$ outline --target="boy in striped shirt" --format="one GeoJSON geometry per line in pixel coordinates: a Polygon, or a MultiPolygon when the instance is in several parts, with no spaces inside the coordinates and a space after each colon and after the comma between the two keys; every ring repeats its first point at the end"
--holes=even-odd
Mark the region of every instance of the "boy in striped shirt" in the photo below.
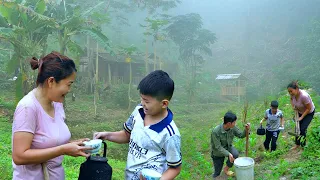
{"type": "Polygon", "coordinates": [[[157,70],[152,72],[140,81],[138,88],[139,92],[140,90],[141,102],[134,110],[128,119],[124,124],[124,128],[122,131],[114,132],[101,132],[95,133],[95,138],[106,140],[119,143],[129,143],[129,147],[126,170],[126,180],[139,180],[141,178],[141,169],[152,169],[162,174],[161,179],[173,179],[180,173],[181,169],[182,158],[180,149],[181,143],[181,137],[178,129],[173,120],[173,114],[168,107],[169,103],[174,91],[174,83],[167,73],[161,70],[157,70]]]}

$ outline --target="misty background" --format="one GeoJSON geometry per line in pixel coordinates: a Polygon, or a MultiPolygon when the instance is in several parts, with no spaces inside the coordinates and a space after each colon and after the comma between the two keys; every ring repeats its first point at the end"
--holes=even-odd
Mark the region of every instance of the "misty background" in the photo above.
{"type": "MultiPolygon", "coordinates": [[[[314,0],[301,1],[297,0],[263,0],[259,1],[247,0],[203,0],[199,1],[191,0],[182,0],[180,4],[175,8],[169,10],[169,14],[173,16],[191,13],[197,13],[202,17],[203,27],[215,33],[217,40],[211,47],[213,56],[204,58],[206,61],[203,67],[204,71],[210,72],[213,80],[217,74],[240,73],[248,78],[248,95],[256,97],[277,93],[285,88],[290,81],[297,80],[307,82],[319,92],[320,88],[318,66],[319,68],[319,56],[317,52],[320,42],[319,30],[320,6],[320,0],[314,0]]],[[[128,41],[137,44],[141,44],[143,30],[138,24],[143,22],[146,12],[135,12],[130,15],[129,22],[128,32],[124,32],[128,41]]],[[[178,61],[178,55],[176,55],[174,61],[178,61]]],[[[167,53],[164,49],[161,53],[167,53]]],[[[139,48],[144,49],[143,45],[139,48]]]]}
{"type": "MultiPolygon", "coordinates": [[[[104,42],[100,45],[99,52],[116,52],[113,54],[123,54],[125,48],[134,47],[134,54],[139,54],[140,61],[147,61],[146,56],[152,62],[154,50],[164,62],[178,63],[178,73],[173,79],[182,82],[181,87],[186,90],[186,94],[200,94],[204,91],[218,92],[219,86],[215,79],[218,74],[241,74],[247,78],[246,85],[246,99],[262,98],[267,95],[273,95],[284,89],[291,80],[298,80],[308,87],[312,87],[319,92],[320,86],[318,66],[319,66],[320,20],[320,0],[309,0],[305,1],[295,0],[263,0],[259,1],[247,0],[203,0],[199,1],[191,0],[153,1],[133,0],[119,1],[115,0],[105,1],[94,1],[90,2],[69,0],[65,1],[57,0],[49,2],[42,15],[55,18],[58,24],[70,20],[77,14],[83,14],[78,22],[90,27],[88,20],[92,20],[93,26],[104,34],[105,40],[100,39],[96,42],[104,42]],[[207,42],[201,42],[193,47],[185,47],[189,44],[180,45],[172,39],[174,33],[179,36],[179,30],[168,32],[168,27],[174,23],[174,19],[178,16],[190,15],[192,13],[199,17],[199,28],[207,30],[211,33],[208,37],[213,38],[207,42]],[[166,23],[158,25],[156,30],[151,27],[158,20],[166,23]],[[161,40],[154,40],[156,32],[165,38],[161,40]],[[190,80],[186,80],[184,74],[192,70],[190,80]],[[193,60],[186,60],[191,56],[195,59],[193,65],[189,64],[193,60]],[[213,86],[200,87],[202,83],[213,86]],[[193,51],[193,55],[187,54],[188,51],[193,51]],[[199,47],[204,43],[204,47],[199,47]],[[148,17],[150,21],[146,21],[148,17]]],[[[89,43],[88,34],[83,34],[81,30],[75,30],[73,35],[68,35],[66,47],[58,47],[61,42],[54,31],[47,36],[45,49],[37,50],[20,55],[16,52],[17,58],[10,60],[14,56],[15,50],[13,44],[6,40],[5,36],[1,39],[4,47],[1,51],[1,68],[2,76],[10,76],[17,75],[17,70],[22,59],[32,56],[40,56],[46,52],[64,49],[66,54],[79,61],[86,55],[91,63],[92,79],[94,75],[94,54],[96,46],[94,38],[89,43]],[[89,59],[87,46],[93,55],[89,59]],[[67,44],[74,41],[73,48],[67,44]]],[[[37,0],[21,1],[31,8],[37,7],[37,0]]],[[[13,25],[5,17],[1,19],[4,29],[13,25]]],[[[195,26],[184,21],[186,25],[183,30],[195,26]]],[[[219,101],[219,98],[212,98],[212,102],[219,101]]],[[[141,71],[151,72],[152,64],[150,69],[141,71]]],[[[122,71],[129,71],[125,67],[122,71]]]]}
{"type": "MultiPolygon", "coordinates": [[[[316,107],[320,106],[320,0],[85,0],[0,0],[0,142],[0,172],[2,179],[12,179],[12,165],[11,132],[14,112],[17,104],[23,96],[36,87],[37,70],[32,72],[28,59],[35,57],[39,59],[52,51],[56,51],[73,59],[77,68],[77,78],[65,100],[66,123],[72,134],[72,139],[91,137],[94,131],[119,131],[135,106],[140,103],[140,97],[137,87],[141,79],[153,70],[160,69],[166,71],[175,82],[175,92],[169,104],[182,137],[181,147],[183,156],[182,170],[177,179],[212,179],[212,164],[210,139],[212,128],[221,123],[222,118],[229,109],[237,114],[239,127],[250,121],[252,133],[248,139],[249,147],[249,157],[255,158],[255,179],[310,179],[320,177],[319,150],[320,126],[317,113],[308,130],[308,143],[303,152],[293,152],[288,150],[294,145],[293,139],[287,132],[294,132],[295,123],[291,120],[294,114],[286,87],[293,80],[298,80],[301,88],[308,90],[316,107]],[[285,130],[277,140],[279,147],[276,152],[268,152],[263,150],[264,137],[255,133],[271,101],[277,99],[285,118],[285,130]]],[[[114,169],[113,179],[124,179],[124,170],[129,146],[108,142],[108,161],[114,169]]],[[[67,179],[77,179],[79,174],[79,166],[85,159],[66,157],[63,163],[67,179]]],[[[244,140],[237,140],[233,143],[243,157],[246,146],[244,140]]]]}

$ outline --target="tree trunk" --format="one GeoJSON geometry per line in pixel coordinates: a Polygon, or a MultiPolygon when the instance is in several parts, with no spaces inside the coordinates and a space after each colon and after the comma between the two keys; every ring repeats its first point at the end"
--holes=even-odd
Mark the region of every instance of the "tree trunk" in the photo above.
{"type": "MultiPolygon", "coordinates": [[[[149,74],[149,62],[148,47],[148,37],[146,34],[146,47],[145,62],[145,66],[146,70],[145,68],[145,73],[146,75],[149,74]]],[[[148,13],[146,18],[148,18],[149,15],[149,11],[146,12],[148,13]]],[[[146,32],[148,32],[148,25],[146,28],[146,32]]]]}
{"type": "Polygon", "coordinates": [[[95,117],[97,117],[97,109],[98,93],[98,67],[99,53],[98,44],[97,42],[96,53],[96,64],[95,79],[95,85],[94,90],[95,88],[94,99],[94,103],[95,113],[95,117]]]}
{"type": "Polygon", "coordinates": [[[149,60],[148,57],[149,59],[148,55],[149,57],[148,52],[148,37],[146,37],[146,50],[145,61],[146,75],[149,73],[149,60]]]}
{"type": "Polygon", "coordinates": [[[156,64],[157,60],[156,51],[156,41],[154,41],[154,72],[156,69],[156,64]]]}
{"type": "Polygon", "coordinates": [[[108,62],[108,76],[109,84],[107,85],[111,85],[112,83],[112,76],[110,64],[108,62]]]}
{"type": "Polygon", "coordinates": [[[59,34],[59,40],[60,48],[60,52],[63,56],[65,54],[66,50],[66,48],[67,36],[65,31],[63,31],[63,34],[59,34]]]}
{"type": "Polygon", "coordinates": [[[127,111],[130,112],[131,108],[131,95],[130,97],[131,91],[132,77],[132,69],[131,60],[129,63],[129,79],[128,94],[128,107],[127,111]]]}
{"type": "MultiPolygon", "coordinates": [[[[91,78],[91,70],[90,72],[91,68],[89,67],[91,67],[90,58],[90,52],[91,54],[90,49],[90,39],[88,35],[87,37],[87,68],[88,78],[92,79],[91,78]]],[[[86,85],[87,87],[87,91],[88,93],[92,93],[92,80],[89,80],[89,82],[90,84],[87,83],[86,85]]]]}

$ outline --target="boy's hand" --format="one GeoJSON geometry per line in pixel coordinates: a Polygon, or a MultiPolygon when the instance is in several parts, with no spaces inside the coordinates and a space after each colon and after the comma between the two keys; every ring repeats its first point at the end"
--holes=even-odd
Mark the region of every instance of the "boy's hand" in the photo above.
{"type": "Polygon", "coordinates": [[[143,177],[141,173],[140,174],[140,180],[145,180],[147,179],[143,177]]]}
{"type": "Polygon", "coordinates": [[[107,135],[108,137],[109,132],[95,132],[93,136],[93,139],[98,139],[107,140],[107,135]]]}

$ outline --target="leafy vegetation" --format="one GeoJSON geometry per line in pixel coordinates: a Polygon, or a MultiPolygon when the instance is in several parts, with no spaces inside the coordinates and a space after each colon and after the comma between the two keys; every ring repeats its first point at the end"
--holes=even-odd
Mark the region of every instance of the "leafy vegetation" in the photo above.
{"type": "MultiPolygon", "coordinates": [[[[318,148],[320,144],[320,124],[317,116],[315,117],[308,130],[308,143],[303,152],[294,152],[289,150],[294,144],[292,137],[286,133],[293,130],[294,124],[291,119],[293,112],[288,104],[289,100],[287,94],[284,92],[278,95],[279,107],[283,111],[286,121],[285,125],[286,131],[280,134],[277,150],[271,153],[261,150],[261,146],[264,140],[264,136],[256,136],[255,131],[266,107],[264,103],[259,101],[249,103],[247,121],[251,123],[251,134],[249,140],[249,157],[255,158],[255,175],[256,179],[276,178],[285,177],[289,179],[311,179],[320,175],[319,163],[320,155],[318,148]]],[[[226,111],[230,109],[234,111],[238,116],[239,120],[236,124],[240,127],[243,126],[241,121],[242,117],[241,113],[243,109],[243,105],[238,103],[212,104],[199,104],[195,105],[182,103],[173,102],[171,108],[175,114],[175,121],[178,126],[182,136],[183,170],[177,179],[211,179],[212,169],[212,161],[210,157],[210,135],[212,128],[222,122],[221,118],[226,111]]],[[[98,116],[96,117],[93,112],[93,105],[87,102],[92,102],[92,96],[81,96],[85,98],[79,98],[76,103],[69,103],[67,109],[67,123],[71,129],[73,139],[85,137],[91,138],[94,131],[115,131],[122,128],[122,124],[126,119],[128,115],[126,110],[113,107],[114,102],[109,102],[99,101],[98,106],[98,116]]],[[[0,157],[1,161],[0,169],[6,179],[11,179],[11,127],[10,114],[12,114],[14,109],[14,99],[9,98],[13,96],[1,96],[0,107],[0,124],[1,136],[0,157]]],[[[113,167],[114,179],[123,179],[127,150],[127,145],[121,145],[108,142],[108,153],[109,164],[113,167]]],[[[80,164],[86,159],[78,158],[66,157],[64,161],[64,166],[66,170],[66,179],[77,179],[80,164]]],[[[245,150],[245,139],[235,139],[234,145],[240,152],[240,156],[244,156],[245,150]]],[[[320,102],[320,97],[315,94],[311,94],[315,102],[320,102]]],[[[269,97],[269,102],[276,97],[269,97]]]]}

